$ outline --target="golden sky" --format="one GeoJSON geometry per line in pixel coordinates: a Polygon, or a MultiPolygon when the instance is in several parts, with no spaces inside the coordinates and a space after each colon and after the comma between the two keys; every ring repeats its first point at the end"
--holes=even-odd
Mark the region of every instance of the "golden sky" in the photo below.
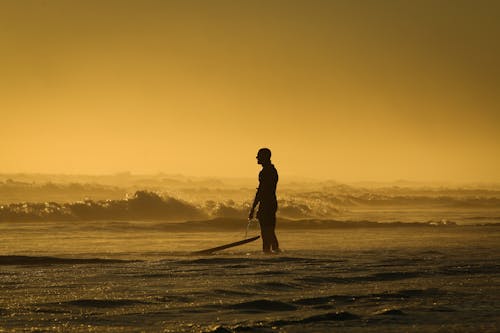
{"type": "Polygon", "coordinates": [[[366,1],[356,0],[334,1],[244,1],[154,1],[144,0],[18,1],[0,0],[0,172],[85,173],[89,174],[128,171],[136,173],[179,173],[195,176],[233,176],[254,177],[258,169],[254,157],[261,146],[272,148],[273,160],[281,174],[351,181],[358,180],[391,180],[500,181],[500,1],[366,1]]]}

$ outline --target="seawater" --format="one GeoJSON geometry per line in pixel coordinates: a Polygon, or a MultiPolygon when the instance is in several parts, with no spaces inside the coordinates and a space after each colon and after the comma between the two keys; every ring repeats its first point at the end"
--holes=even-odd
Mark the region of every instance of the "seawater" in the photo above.
{"type": "Polygon", "coordinates": [[[5,223],[0,226],[0,331],[123,332],[137,331],[156,332],[387,332],[495,332],[499,331],[500,295],[500,226],[385,227],[320,230],[277,230],[284,252],[278,255],[261,255],[259,241],[208,256],[191,256],[190,252],[243,239],[244,225],[241,232],[174,232],[157,228],[157,224],[116,222],[58,223],[5,223]]]}

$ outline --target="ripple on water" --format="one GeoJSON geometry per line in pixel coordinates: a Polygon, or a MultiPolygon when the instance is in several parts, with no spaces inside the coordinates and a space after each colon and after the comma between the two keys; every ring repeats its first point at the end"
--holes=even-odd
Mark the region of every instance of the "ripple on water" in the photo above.
{"type": "Polygon", "coordinates": [[[358,296],[346,295],[330,295],[332,296],[315,297],[298,299],[293,301],[293,303],[298,305],[315,306],[328,304],[333,302],[338,303],[343,303],[352,302],[359,298],[358,296]]]}
{"type": "Polygon", "coordinates": [[[266,281],[268,282],[263,282],[250,285],[248,287],[255,290],[260,291],[285,291],[301,289],[303,287],[301,286],[296,284],[286,283],[274,281],[266,281]]]}
{"type": "Polygon", "coordinates": [[[311,316],[296,320],[280,320],[272,322],[272,326],[283,326],[295,324],[307,324],[320,322],[327,321],[340,321],[353,320],[360,319],[360,316],[349,312],[343,311],[338,312],[330,312],[322,314],[316,315],[311,316]]]}
{"type": "Polygon", "coordinates": [[[72,306],[78,307],[101,308],[112,308],[137,305],[151,304],[149,302],[145,302],[140,300],[128,299],[77,299],[77,300],[48,304],[47,305],[72,306]]]}
{"type": "Polygon", "coordinates": [[[245,297],[252,296],[255,294],[253,293],[247,292],[234,290],[222,289],[215,289],[211,291],[210,294],[220,296],[220,295],[227,296],[238,296],[245,297]]]}
{"type": "Polygon", "coordinates": [[[23,256],[0,256],[0,265],[38,265],[45,266],[43,265],[64,264],[105,264],[122,263],[139,262],[136,260],[123,260],[113,259],[91,258],[86,259],[84,258],[69,258],[47,257],[23,256]]]}
{"type": "Polygon", "coordinates": [[[279,301],[275,301],[262,299],[252,301],[233,304],[225,306],[230,309],[237,310],[255,312],[283,311],[293,311],[298,310],[296,306],[291,304],[279,301]]]}
{"type": "Polygon", "coordinates": [[[373,274],[357,276],[340,277],[338,276],[321,276],[317,275],[307,276],[303,276],[296,279],[298,281],[311,284],[327,284],[331,283],[344,284],[349,284],[359,282],[373,282],[394,281],[415,278],[421,277],[426,275],[426,273],[420,272],[411,272],[402,271],[398,272],[382,272],[373,274]]]}
{"type": "Polygon", "coordinates": [[[376,315],[389,316],[403,316],[407,314],[402,311],[403,310],[397,309],[384,309],[375,313],[376,315]]]}

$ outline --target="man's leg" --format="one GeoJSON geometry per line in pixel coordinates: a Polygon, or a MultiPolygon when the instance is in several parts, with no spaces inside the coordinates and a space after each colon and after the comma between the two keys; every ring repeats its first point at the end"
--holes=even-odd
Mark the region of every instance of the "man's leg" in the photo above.
{"type": "Polygon", "coordinates": [[[280,251],[279,246],[279,245],[275,232],[276,220],[276,216],[273,214],[272,218],[270,220],[270,239],[271,247],[273,251],[280,251]]]}
{"type": "Polygon", "coordinates": [[[261,235],[263,243],[263,252],[267,253],[271,252],[271,248],[272,236],[269,229],[269,224],[265,217],[259,217],[259,222],[261,231],[261,235]]]}

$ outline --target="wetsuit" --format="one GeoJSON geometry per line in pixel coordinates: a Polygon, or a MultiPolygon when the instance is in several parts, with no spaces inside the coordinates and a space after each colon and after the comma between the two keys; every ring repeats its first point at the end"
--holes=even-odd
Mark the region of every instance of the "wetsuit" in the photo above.
{"type": "Polygon", "coordinates": [[[278,174],[273,164],[269,163],[270,164],[263,165],[263,169],[259,172],[259,186],[257,190],[256,198],[259,202],[259,206],[257,214],[257,218],[260,224],[262,240],[263,240],[263,252],[270,252],[271,249],[279,252],[279,246],[277,238],[275,234],[277,203],[276,194],[276,190],[278,179],[278,174]]]}

